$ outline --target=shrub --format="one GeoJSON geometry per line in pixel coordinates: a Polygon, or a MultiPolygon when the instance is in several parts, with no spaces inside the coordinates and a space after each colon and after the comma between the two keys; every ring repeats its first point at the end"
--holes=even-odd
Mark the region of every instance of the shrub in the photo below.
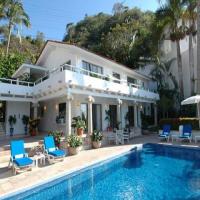
{"type": "Polygon", "coordinates": [[[154,118],[151,116],[146,115],[142,114],[141,116],[142,120],[142,127],[143,129],[147,129],[148,127],[149,126],[154,124],[154,118]]]}
{"type": "Polygon", "coordinates": [[[101,132],[96,130],[95,129],[91,136],[92,141],[97,142],[102,140],[103,138],[103,136],[101,132]]]}
{"type": "Polygon", "coordinates": [[[159,123],[159,128],[162,129],[164,124],[168,124],[171,125],[171,130],[179,130],[179,126],[182,125],[187,124],[191,124],[192,128],[192,129],[197,130],[199,130],[199,119],[197,118],[170,118],[166,119],[161,119],[159,123]]]}
{"type": "Polygon", "coordinates": [[[61,137],[63,137],[64,133],[59,131],[51,131],[51,133],[50,131],[48,135],[51,136],[53,136],[56,146],[58,146],[58,148],[61,142],[61,137]]]}
{"type": "Polygon", "coordinates": [[[69,146],[74,148],[78,147],[82,145],[82,139],[80,137],[73,134],[69,136],[67,140],[67,142],[69,146]]]}

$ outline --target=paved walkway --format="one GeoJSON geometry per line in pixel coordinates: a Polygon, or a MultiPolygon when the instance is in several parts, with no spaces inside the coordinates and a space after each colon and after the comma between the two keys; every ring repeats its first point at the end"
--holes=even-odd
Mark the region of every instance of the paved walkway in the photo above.
{"type": "MultiPolygon", "coordinates": [[[[104,160],[129,150],[135,146],[145,143],[160,143],[156,135],[152,135],[150,136],[144,136],[137,138],[131,141],[131,144],[122,145],[116,146],[109,146],[103,147],[99,149],[94,149],[81,151],[78,155],[74,156],[69,156],[65,158],[63,162],[59,162],[51,165],[44,166],[44,167],[35,168],[34,167],[32,171],[23,173],[15,176],[12,175],[11,170],[8,170],[7,166],[0,168],[0,195],[2,195],[11,192],[17,191],[24,188],[29,187],[44,181],[48,181],[49,178],[55,177],[64,173],[70,172],[78,169],[83,168],[96,162],[104,160]]],[[[181,143],[177,142],[173,144],[180,145],[184,145],[187,143],[181,143]]],[[[190,146],[198,146],[192,143],[190,146]]]]}

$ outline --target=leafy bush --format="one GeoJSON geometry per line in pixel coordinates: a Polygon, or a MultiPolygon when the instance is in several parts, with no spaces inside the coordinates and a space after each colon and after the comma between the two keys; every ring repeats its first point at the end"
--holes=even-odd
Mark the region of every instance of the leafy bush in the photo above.
{"type": "Polygon", "coordinates": [[[72,125],[70,125],[74,128],[78,128],[77,129],[81,128],[85,130],[86,128],[86,122],[84,120],[83,121],[79,115],[78,117],[74,117],[72,123],[72,125]]]}
{"type": "Polygon", "coordinates": [[[73,134],[69,136],[67,140],[69,146],[74,148],[78,147],[82,145],[82,139],[78,136],[73,134]]]}
{"type": "Polygon", "coordinates": [[[16,122],[17,120],[15,115],[10,115],[8,120],[11,128],[13,128],[13,125],[17,123],[16,122]]]}
{"type": "Polygon", "coordinates": [[[29,116],[25,115],[23,115],[22,120],[23,123],[26,127],[29,123],[29,116]]]}
{"type": "Polygon", "coordinates": [[[97,142],[102,140],[103,138],[102,132],[95,130],[94,131],[91,136],[92,141],[97,142]]]}
{"type": "Polygon", "coordinates": [[[199,130],[199,119],[197,118],[169,118],[167,119],[161,119],[159,123],[159,128],[162,129],[164,124],[168,124],[171,125],[171,129],[174,130],[179,130],[179,126],[182,125],[187,124],[191,124],[192,128],[192,129],[197,130],[199,130]]]}
{"type": "Polygon", "coordinates": [[[148,127],[149,126],[154,124],[154,118],[152,116],[148,116],[143,114],[141,114],[142,122],[142,127],[143,129],[147,129],[148,127]]]}
{"type": "Polygon", "coordinates": [[[63,132],[57,131],[51,131],[51,133],[50,131],[48,135],[51,136],[53,136],[56,146],[60,147],[59,146],[61,141],[61,137],[65,134],[63,132]]]}

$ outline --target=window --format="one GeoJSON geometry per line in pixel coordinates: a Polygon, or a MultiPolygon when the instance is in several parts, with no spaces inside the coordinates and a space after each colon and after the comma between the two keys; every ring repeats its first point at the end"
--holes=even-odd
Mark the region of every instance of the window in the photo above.
{"type": "Polygon", "coordinates": [[[88,71],[97,73],[102,74],[103,74],[103,68],[99,66],[89,63],[85,61],[82,61],[82,63],[83,67],[82,65],[83,69],[84,69],[88,71]]]}
{"type": "Polygon", "coordinates": [[[137,79],[131,77],[127,77],[127,83],[129,86],[129,82],[131,84],[137,84],[138,83],[137,79]]]}
{"type": "Polygon", "coordinates": [[[87,104],[81,104],[80,111],[81,109],[81,116],[82,120],[84,120],[86,124],[86,132],[88,128],[88,108],[87,104]]]}
{"type": "Polygon", "coordinates": [[[60,119],[64,120],[62,121],[65,122],[66,112],[66,103],[60,103],[59,106],[58,110],[59,112],[59,119],[60,119]]]}
{"type": "Polygon", "coordinates": [[[118,80],[114,80],[113,82],[118,83],[120,83],[120,81],[117,81],[120,80],[120,74],[119,74],[115,72],[113,72],[113,76],[115,79],[119,79],[118,80]]]}
{"type": "Polygon", "coordinates": [[[66,70],[70,70],[70,66],[67,65],[71,65],[71,60],[68,60],[68,61],[62,64],[61,66],[63,66],[63,69],[66,70]]]}
{"type": "Polygon", "coordinates": [[[88,114],[88,110],[87,112],[88,108],[87,110],[87,104],[81,104],[81,117],[83,120],[87,120],[88,114]]]}

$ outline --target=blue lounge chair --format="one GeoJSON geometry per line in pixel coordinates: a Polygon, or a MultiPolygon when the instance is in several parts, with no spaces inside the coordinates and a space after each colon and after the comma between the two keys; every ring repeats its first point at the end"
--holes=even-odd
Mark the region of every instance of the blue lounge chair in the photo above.
{"type": "Polygon", "coordinates": [[[163,130],[161,134],[159,134],[159,138],[163,139],[167,139],[165,140],[169,141],[170,135],[171,125],[164,125],[163,128],[163,130]]]}
{"type": "Polygon", "coordinates": [[[63,159],[65,156],[65,152],[62,150],[58,149],[55,145],[55,144],[53,136],[48,136],[44,138],[44,147],[45,153],[47,157],[49,162],[52,163],[52,160],[54,163],[55,159],[59,159],[63,160],[63,159]]]}
{"type": "Polygon", "coordinates": [[[183,131],[181,135],[180,133],[179,139],[182,140],[188,140],[191,144],[192,138],[192,126],[190,124],[187,124],[183,125],[183,131]]]}
{"type": "Polygon", "coordinates": [[[13,173],[16,174],[18,169],[21,170],[30,170],[32,168],[33,160],[29,158],[27,152],[26,154],[24,146],[24,142],[23,140],[20,140],[16,141],[11,141],[10,146],[11,153],[10,164],[12,164],[13,169],[13,173]]]}

